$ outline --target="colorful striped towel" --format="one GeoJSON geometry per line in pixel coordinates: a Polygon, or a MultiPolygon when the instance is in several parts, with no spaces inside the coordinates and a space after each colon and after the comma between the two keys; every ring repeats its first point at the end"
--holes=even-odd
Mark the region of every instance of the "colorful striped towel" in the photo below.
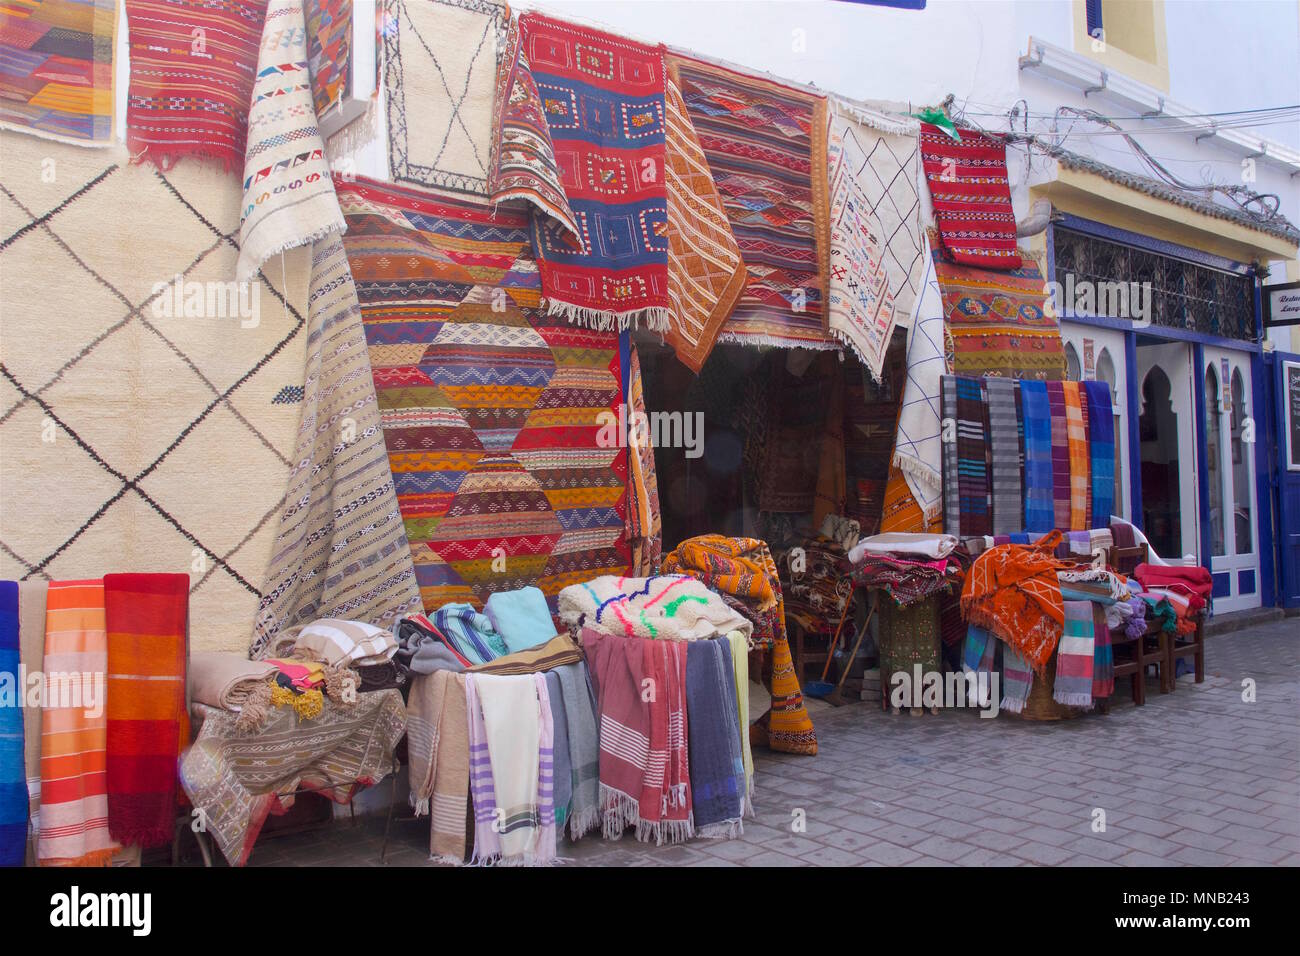
{"type": "Polygon", "coordinates": [[[1003,668],[1002,677],[1003,697],[999,708],[1018,714],[1022,712],[1029,696],[1034,676],[1027,659],[1011,644],[1003,643],[1003,668]]]}
{"type": "Polygon", "coordinates": [[[554,855],[553,821],[549,852],[544,844],[542,813],[539,805],[542,738],[542,717],[538,697],[536,675],[507,676],[466,674],[467,686],[472,685],[481,714],[486,749],[491,768],[493,821],[497,822],[498,854],[490,855],[476,841],[473,862],[481,864],[532,865],[549,861],[554,855]]]}
{"type": "Polygon", "coordinates": [[[1099,605],[1093,604],[1094,626],[1094,651],[1092,681],[1092,698],[1096,700],[1111,697],[1114,691],[1114,659],[1110,630],[1107,625],[1105,609],[1099,605]]]}
{"type": "Polygon", "coordinates": [[[992,530],[990,475],[988,467],[989,445],[987,410],[982,380],[958,375],[956,383],[956,407],[958,490],[962,534],[990,534],[992,530]]]}
{"type": "MultiPolygon", "coordinates": [[[[942,441],[943,499],[944,517],[943,530],[947,533],[958,537],[968,535],[961,529],[957,442],[954,440],[942,441]]],[[[955,426],[957,411],[956,380],[953,376],[945,375],[940,379],[942,422],[952,421],[955,426]]]]}
{"type": "Polygon", "coordinates": [[[989,377],[985,379],[988,400],[989,440],[992,464],[992,496],[993,502],[992,525],[994,534],[1008,534],[1022,530],[1023,520],[1020,451],[1020,428],[1016,413],[1016,382],[1012,379],[989,377]]]}
{"type": "Polygon", "coordinates": [[[465,683],[469,741],[469,789],[473,804],[474,826],[473,863],[494,861],[501,856],[497,803],[492,765],[482,708],[478,697],[476,680],[467,675],[465,683]]]}
{"type": "Polygon", "coordinates": [[[484,606],[484,613],[490,621],[493,629],[500,635],[506,646],[508,654],[530,649],[551,639],[556,631],[544,594],[536,586],[527,586],[513,591],[495,592],[489,596],[484,606]]]}
{"type": "Polygon", "coordinates": [[[51,581],[47,596],[46,646],[44,659],[47,699],[42,715],[42,805],[37,856],[40,865],[107,865],[118,847],[109,834],[106,780],[106,728],[104,675],[108,667],[103,580],[51,581]]]}
{"type": "Polygon", "coordinates": [[[434,626],[447,639],[454,650],[473,665],[482,664],[509,653],[504,639],[496,632],[487,616],[477,611],[469,603],[449,603],[440,608],[434,615],[434,626]]]}
{"type": "Polygon", "coordinates": [[[557,826],[555,780],[556,776],[555,715],[550,702],[547,675],[541,673],[533,675],[539,719],[538,776],[536,798],[538,821],[536,832],[533,838],[534,852],[525,855],[524,862],[528,865],[550,865],[557,857],[557,826]]]}
{"type": "Polygon", "coordinates": [[[110,574],[103,577],[108,671],[107,684],[106,775],[109,833],[119,843],[147,848],[167,844],[173,839],[177,808],[177,762],[181,750],[189,744],[187,693],[187,635],[190,580],[188,574],[110,574]]]}
{"type": "Polygon", "coordinates": [[[412,679],[407,706],[407,730],[411,800],[416,816],[430,814],[430,856],[436,861],[458,865],[464,862],[466,843],[465,823],[468,794],[470,744],[466,697],[466,680],[463,674],[443,670],[427,675],[417,675],[412,679]]]}
{"type": "Polygon", "coordinates": [[[0,581],[0,683],[8,687],[0,696],[0,866],[20,866],[24,864],[28,816],[28,798],[24,768],[24,718],[25,688],[20,679],[20,610],[19,585],[12,581],[0,581]]]}
{"type": "Polygon", "coordinates": [[[571,777],[571,795],[567,823],[571,838],[576,840],[600,825],[600,739],[594,702],[587,674],[587,664],[583,662],[558,668],[552,672],[560,682],[563,711],[567,724],[566,736],[569,748],[568,764],[571,777]]]}
{"type": "Polygon", "coordinates": [[[1053,464],[1051,416],[1046,383],[1026,380],[1020,383],[1024,435],[1025,475],[1025,530],[1031,534],[1038,535],[1051,531],[1055,525],[1053,498],[1053,464]]]}
{"type": "Polygon", "coordinates": [[[558,676],[553,670],[544,674],[553,728],[553,791],[554,823],[557,835],[564,832],[572,797],[573,786],[568,735],[568,721],[563,698],[563,689],[558,676]]]}
{"type": "Polygon", "coordinates": [[[1115,441],[1112,397],[1109,384],[1101,381],[1084,382],[1088,411],[1088,422],[1092,500],[1090,526],[1096,528],[1109,527],[1112,512],[1115,508],[1115,441]]]}
{"type": "Polygon", "coordinates": [[[746,792],[746,769],[741,751],[729,639],[722,639],[690,643],[687,647],[686,674],[686,697],[689,734],[689,766],[693,816],[696,835],[703,838],[734,838],[742,834],[746,792]]]}
{"type": "Polygon", "coordinates": [[[1064,531],[1071,529],[1071,464],[1068,438],[1064,383],[1057,381],[1045,382],[1048,399],[1051,428],[1051,438],[1054,528],[1064,531]]]}
{"type": "Polygon", "coordinates": [[[754,769],[749,729],[749,679],[748,658],[749,650],[747,638],[738,632],[732,631],[727,636],[731,649],[733,680],[734,678],[738,728],[742,756],[745,770],[746,790],[745,807],[746,815],[753,817],[754,769]]]}
{"type": "Polygon", "coordinates": [[[1064,601],[1065,627],[1058,649],[1053,699],[1066,706],[1091,707],[1095,645],[1093,605],[1091,601],[1068,601],[1064,601]]]}
{"type": "Polygon", "coordinates": [[[1078,382],[1067,381],[1062,383],[1065,404],[1067,443],[1070,473],[1070,529],[1074,531],[1088,530],[1088,499],[1090,484],[1088,436],[1082,419],[1081,402],[1081,391],[1078,382]]]}
{"type": "Polygon", "coordinates": [[[996,650],[996,641],[988,629],[974,624],[968,624],[966,637],[963,647],[963,671],[969,673],[992,673],[996,650]]]}

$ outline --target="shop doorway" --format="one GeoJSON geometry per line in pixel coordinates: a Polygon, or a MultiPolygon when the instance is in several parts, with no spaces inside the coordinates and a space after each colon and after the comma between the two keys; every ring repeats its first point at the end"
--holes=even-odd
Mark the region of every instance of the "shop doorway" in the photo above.
{"type": "Polygon", "coordinates": [[[1227,612],[1253,608],[1261,605],[1255,474],[1254,443],[1257,424],[1252,405],[1252,387],[1249,357],[1238,352],[1205,348],[1205,372],[1207,458],[1205,471],[1210,503],[1209,546],[1216,612],[1227,612]]]}
{"type": "Polygon", "coordinates": [[[1197,473],[1191,348],[1184,344],[1138,345],[1137,366],[1140,391],[1139,437],[1143,527],[1153,549],[1161,558],[1170,561],[1197,554],[1197,473]]]}
{"type": "Polygon", "coordinates": [[[1076,381],[1103,381],[1109,386],[1112,402],[1115,440],[1115,514],[1131,519],[1130,487],[1127,478],[1129,474],[1127,408],[1128,384],[1124,359],[1125,351],[1125,332],[1063,322],[1061,328],[1065,353],[1068,379],[1076,381]]]}

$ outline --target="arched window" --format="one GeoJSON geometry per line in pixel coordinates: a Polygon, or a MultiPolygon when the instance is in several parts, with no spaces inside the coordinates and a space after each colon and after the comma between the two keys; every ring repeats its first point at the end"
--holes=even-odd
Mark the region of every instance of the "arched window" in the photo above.
{"type": "Polygon", "coordinates": [[[1205,376],[1205,397],[1207,432],[1207,471],[1209,490],[1210,525],[1212,554],[1219,557],[1225,554],[1225,525],[1223,485],[1223,471],[1221,463],[1221,439],[1219,379],[1212,365],[1207,365],[1205,376]]]}
{"type": "Polygon", "coordinates": [[[1066,371],[1068,380],[1077,382],[1082,380],[1082,369],[1079,357],[1073,343],[1067,342],[1065,346],[1066,371]]]}
{"type": "Polygon", "coordinates": [[[1248,554],[1253,552],[1253,516],[1251,510],[1251,467],[1249,459],[1252,450],[1249,444],[1243,441],[1243,434],[1246,428],[1246,422],[1250,417],[1241,369],[1234,369],[1231,378],[1231,389],[1232,405],[1230,438],[1233,474],[1235,548],[1236,554],[1248,554]]]}
{"type": "Polygon", "coordinates": [[[1117,379],[1115,365],[1107,348],[1102,347],[1097,357],[1096,364],[1096,379],[1105,382],[1110,386],[1113,404],[1118,405],[1120,400],[1117,391],[1117,379]]]}

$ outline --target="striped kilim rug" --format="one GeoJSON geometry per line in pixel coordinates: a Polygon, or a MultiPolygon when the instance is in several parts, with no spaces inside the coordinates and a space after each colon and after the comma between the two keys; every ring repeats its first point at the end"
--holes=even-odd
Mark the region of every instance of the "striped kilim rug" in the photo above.
{"type": "Polygon", "coordinates": [[[748,283],[728,321],[723,326],[718,341],[785,347],[833,348],[837,345],[826,336],[824,308],[829,261],[827,174],[827,103],[825,98],[692,59],[670,55],[667,66],[678,85],[724,205],[748,273],[748,283]]]}
{"type": "Polygon", "coordinates": [[[256,283],[258,309],[187,317],[183,306],[197,287],[200,300],[234,277],[240,196],[238,179],[190,162],[164,174],[149,166],[129,166],[126,150],[91,151],[6,132],[0,135],[0,297],[5,305],[0,360],[0,577],[68,580],[100,576],[106,572],[189,572],[191,643],[196,650],[247,650],[293,454],[303,389],[308,250],[297,251],[256,283]],[[176,314],[178,275],[181,285],[181,315],[176,314]]]}
{"type": "Polygon", "coordinates": [[[625,539],[627,448],[601,446],[599,415],[615,411],[623,399],[619,335],[577,327],[539,312],[540,281],[529,243],[527,210],[471,199],[442,198],[416,190],[361,179],[337,185],[348,227],[344,240],[359,296],[391,467],[424,605],[430,612],[453,600],[480,606],[492,591],[538,585],[552,604],[562,587],[604,574],[627,574],[631,560],[625,539]]]}

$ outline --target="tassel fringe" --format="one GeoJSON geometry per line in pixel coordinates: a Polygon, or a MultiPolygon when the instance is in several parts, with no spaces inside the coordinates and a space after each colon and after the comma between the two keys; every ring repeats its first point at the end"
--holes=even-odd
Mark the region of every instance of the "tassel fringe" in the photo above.
{"type": "Polygon", "coordinates": [[[672,314],[669,309],[657,307],[619,313],[593,309],[549,298],[546,314],[560,316],[572,323],[598,331],[625,331],[638,328],[642,321],[653,332],[665,333],[672,328],[672,314]]]}

